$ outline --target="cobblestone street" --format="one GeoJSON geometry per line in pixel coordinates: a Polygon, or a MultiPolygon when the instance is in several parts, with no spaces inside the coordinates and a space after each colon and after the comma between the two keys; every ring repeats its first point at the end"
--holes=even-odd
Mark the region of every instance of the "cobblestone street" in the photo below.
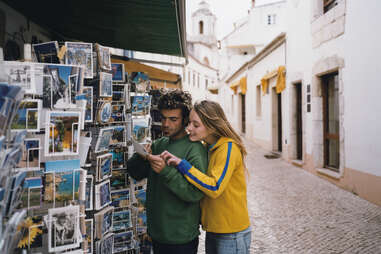
{"type": "MultiPolygon", "coordinates": [[[[247,165],[250,171],[248,194],[249,211],[253,229],[251,249],[251,253],[352,253],[373,253],[377,254],[381,253],[381,208],[346,191],[299,168],[293,166],[280,159],[267,159],[263,156],[268,152],[251,143],[247,143],[248,152],[247,165]]],[[[199,253],[204,253],[204,241],[205,233],[202,233],[200,240],[199,253]]]]}

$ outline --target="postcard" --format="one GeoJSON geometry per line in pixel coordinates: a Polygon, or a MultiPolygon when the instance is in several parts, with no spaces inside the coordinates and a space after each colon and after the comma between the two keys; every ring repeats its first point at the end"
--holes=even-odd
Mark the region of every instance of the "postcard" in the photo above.
{"type": "Polygon", "coordinates": [[[147,232],[147,223],[146,210],[138,210],[137,221],[136,226],[137,224],[137,234],[139,235],[143,234],[147,232]]]}
{"type": "Polygon", "coordinates": [[[57,41],[50,41],[52,42],[48,42],[37,44],[32,44],[32,47],[36,58],[38,62],[43,63],[56,63],[56,64],[60,63],[59,59],[58,58],[58,51],[59,47],[57,41]]]}
{"type": "Polygon", "coordinates": [[[98,111],[98,122],[103,123],[108,123],[110,121],[112,114],[112,106],[110,102],[102,102],[102,103],[98,111]]]}
{"type": "Polygon", "coordinates": [[[149,126],[150,118],[146,117],[148,118],[133,118],[132,135],[134,140],[139,143],[146,143],[149,136],[149,126]]]}
{"type": "Polygon", "coordinates": [[[122,168],[124,168],[124,163],[127,158],[125,158],[125,153],[123,149],[115,147],[111,150],[110,151],[111,155],[112,153],[112,163],[113,169],[122,168]]]}
{"type": "Polygon", "coordinates": [[[26,130],[29,132],[36,132],[40,131],[40,120],[41,104],[41,100],[27,99],[21,102],[19,106],[16,114],[13,119],[11,126],[11,129],[16,130],[26,130]]]}
{"type": "Polygon", "coordinates": [[[138,143],[134,140],[132,140],[133,148],[134,146],[134,151],[140,155],[145,158],[148,154],[148,152],[147,152],[145,147],[142,144],[138,143]]]}
{"type": "Polygon", "coordinates": [[[100,75],[100,81],[99,89],[100,93],[99,96],[102,97],[112,97],[112,74],[101,72],[100,75]]]}
{"type": "Polygon", "coordinates": [[[79,247],[80,243],[78,237],[80,234],[78,224],[79,226],[79,206],[65,206],[67,207],[53,208],[48,210],[48,246],[49,252],[56,252],[79,247]]]}
{"type": "Polygon", "coordinates": [[[85,241],[87,242],[87,246],[86,253],[88,254],[92,254],[93,252],[94,233],[94,226],[93,219],[87,219],[85,220],[86,230],[86,236],[85,241]]]}
{"type": "Polygon", "coordinates": [[[0,83],[4,83],[20,87],[24,90],[26,94],[36,94],[35,66],[39,64],[11,61],[0,61],[0,83]]]}
{"type": "Polygon", "coordinates": [[[49,111],[47,114],[47,120],[48,126],[46,126],[45,137],[45,156],[72,155],[78,155],[79,153],[78,149],[79,145],[80,129],[80,112],[60,111],[49,111]]]}
{"type": "Polygon", "coordinates": [[[112,169],[112,155],[111,153],[107,153],[97,157],[96,177],[97,182],[98,181],[102,181],[110,177],[111,177],[112,169]]]}
{"type": "Polygon", "coordinates": [[[115,207],[122,208],[131,206],[130,205],[130,189],[122,189],[120,190],[115,190],[111,192],[111,197],[112,201],[111,205],[115,207]]]}
{"type": "Polygon", "coordinates": [[[135,191],[135,196],[138,206],[138,207],[142,208],[145,207],[146,197],[146,189],[142,188],[143,189],[139,189],[135,191]]]}
{"type": "Polygon", "coordinates": [[[132,72],[131,74],[131,78],[132,82],[135,86],[135,91],[132,92],[144,93],[149,91],[149,78],[145,73],[141,72],[132,72]]]}
{"type": "Polygon", "coordinates": [[[114,207],[110,206],[103,210],[95,214],[94,213],[95,224],[95,228],[96,236],[98,239],[103,238],[101,237],[107,233],[107,232],[112,231],[113,227],[113,219],[114,207]]]}
{"type": "Polygon", "coordinates": [[[108,127],[110,128],[104,128],[100,129],[100,130],[95,148],[95,151],[96,153],[108,150],[110,145],[111,139],[113,135],[114,129],[113,127],[108,127]]]}
{"type": "Polygon", "coordinates": [[[124,102],[125,98],[125,94],[126,84],[112,84],[112,101],[117,102],[124,102]]]}
{"type": "Polygon", "coordinates": [[[92,79],[93,77],[93,56],[92,43],[74,42],[65,42],[65,45],[67,49],[65,59],[65,63],[71,65],[77,65],[82,66],[85,70],[84,74],[84,78],[87,78],[92,79]]]}
{"type": "Polygon", "coordinates": [[[126,251],[133,249],[133,235],[134,235],[132,230],[115,234],[114,235],[114,253],[126,251]]]}
{"type": "Polygon", "coordinates": [[[111,58],[110,49],[106,47],[96,44],[96,46],[98,57],[98,62],[100,69],[104,70],[108,70],[111,71],[111,58]]]}
{"type": "Polygon", "coordinates": [[[21,197],[22,205],[23,208],[31,209],[34,208],[39,208],[41,207],[42,197],[42,189],[43,187],[42,182],[42,178],[40,177],[32,177],[28,178],[25,178],[24,185],[23,184],[24,191],[21,197]]]}
{"type": "Polygon", "coordinates": [[[17,166],[17,168],[21,168],[26,170],[29,171],[40,170],[40,139],[38,138],[30,138],[24,140],[24,147],[22,156],[21,160],[17,166]]]}
{"type": "Polygon", "coordinates": [[[99,210],[108,205],[111,203],[111,198],[110,181],[108,180],[99,184],[95,185],[95,209],[98,210],[99,210]]]}
{"type": "Polygon", "coordinates": [[[81,170],[80,167],[79,160],[59,160],[55,161],[47,161],[45,164],[45,183],[44,200],[49,202],[62,201],[68,201],[80,198],[79,197],[79,190],[81,170]]]}
{"type": "Polygon", "coordinates": [[[87,175],[86,180],[86,186],[85,193],[86,191],[85,198],[85,210],[88,211],[93,210],[93,192],[94,180],[92,175],[87,175]]]}
{"type": "Polygon", "coordinates": [[[12,176],[10,180],[11,182],[10,186],[11,186],[10,190],[8,190],[8,198],[7,198],[5,214],[6,215],[12,214],[13,210],[17,207],[20,202],[20,200],[23,190],[23,184],[26,176],[26,172],[19,172],[12,176]]]}
{"type": "Polygon", "coordinates": [[[126,121],[125,110],[125,105],[121,104],[115,104],[117,105],[112,105],[111,114],[111,122],[117,123],[120,122],[124,122],[126,121]]]}
{"type": "Polygon", "coordinates": [[[132,115],[137,116],[146,115],[150,113],[151,97],[150,95],[146,94],[143,95],[139,95],[135,93],[131,93],[131,105],[132,115]]]}
{"type": "Polygon", "coordinates": [[[125,170],[119,169],[113,169],[112,174],[110,181],[111,187],[113,190],[118,189],[122,189],[127,187],[130,183],[129,181],[129,177],[125,170]]]}
{"type": "Polygon", "coordinates": [[[83,87],[83,93],[86,99],[85,114],[84,121],[87,122],[93,122],[93,87],[85,87],[87,86],[83,87]]]}
{"type": "Polygon", "coordinates": [[[123,125],[119,125],[121,126],[114,126],[113,129],[113,133],[112,137],[110,141],[110,145],[125,145],[126,143],[126,127],[123,125]]]}
{"type": "Polygon", "coordinates": [[[114,211],[113,218],[113,230],[116,231],[126,230],[132,227],[131,215],[131,211],[129,210],[123,210],[119,211],[114,211]]]}
{"type": "Polygon", "coordinates": [[[78,66],[53,64],[45,64],[43,67],[43,85],[42,83],[43,91],[43,107],[46,108],[64,109],[76,107],[75,102],[76,102],[75,97],[82,91],[83,83],[83,72],[82,68],[78,66]]]}
{"type": "Polygon", "coordinates": [[[108,234],[100,241],[99,246],[99,251],[98,253],[106,254],[110,254],[114,253],[113,247],[114,245],[114,234],[108,234]]]}
{"type": "Polygon", "coordinates": [[[80,172],[80,170],[70,170],[65,172],[50,172],[45,174],[45,181],[44,188],[45,186],[44,196],[44,200],[50,202],[62,202],[74,200],[78,200],[79,198],[80,172]]]}
{"type": "Polygon", "coordinates": [[[112,72],[112,81],[115,82],[125,82],[125,77],[124,64],[122,63],[113,63],[111,64],[112,72]]]}

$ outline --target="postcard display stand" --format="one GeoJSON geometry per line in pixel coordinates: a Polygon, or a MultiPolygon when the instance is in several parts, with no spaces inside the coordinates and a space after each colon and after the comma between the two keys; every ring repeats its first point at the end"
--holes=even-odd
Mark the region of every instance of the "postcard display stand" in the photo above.
{"type": "Polygon", "coordinates": [[[146,181],[136,182],[126,174],[126,159],[133,154],[132,138],[142,144],[150,142],[151,119],[150,115],[151,97],[148,93],[150,88],[148,76],[143,73],[125,73],[123,64],[111,63],[109,48],[97,44],[73,42],[59,43],[55,41],[32,45],[33,62],[16,62],[4,61],[0,62],[0,163],[1,170],[0,187],[1,222],[0,233],[0,253],[94,253],[150,253],[151,244],[146,233],[146,218],[145,207],[146,181]]]}

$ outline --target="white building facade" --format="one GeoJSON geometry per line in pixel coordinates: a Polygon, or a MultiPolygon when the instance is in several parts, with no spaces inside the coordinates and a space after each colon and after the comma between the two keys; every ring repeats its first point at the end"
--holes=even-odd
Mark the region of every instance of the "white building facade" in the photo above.
{"type": "MultiPolygon", "coordinates": [[[[377,204],[381,204],[381,165],[377,160],[381,155],[381,136],[377,132],[381,127],[381,119],[375,115],[381,111],[381,101],[377,97],[377,86],[380,81],[378,60],[381,54],[376,48],[381,43],[381,36],[375,32],[380,19],[377,14],[381,11],[381,5],[375,0],[368,1],[366,5],[357,1],[341,0],[330,1],[320,0],[290,0],[277,5],[283,8],[277,9],[281,14],[277,20],[285,24],[275,36],[260,49],[255,34],[251,43],[244,44],[254,44],[257,51],[255,56],[244,62],[230,75],[225,80],[225,86],[220,89],[220,100],[234,125],[245,137],[278,154],[286,160],[341,187],[377,204]],[[280,72],[285,75],[284,89],[279,93],[277,87],[281,78],[280,72]],[[264,90],[264,83],[268,84],[264,90]]],[[[260,17],[248,18],[248,27],[255,27],[259,34],[264,33],[264,39],[269,32],[265,27],[259,28],[255,23],[260,17]]],[[[263,18],[267,13],[255,12],[255,7],[251,12],[250,17],[256,13],[263,18]]]]}

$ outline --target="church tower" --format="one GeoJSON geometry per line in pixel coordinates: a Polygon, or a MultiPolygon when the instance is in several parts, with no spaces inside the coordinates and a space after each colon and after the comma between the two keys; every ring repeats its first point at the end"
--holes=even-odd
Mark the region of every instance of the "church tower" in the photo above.
{"type": "Polygon", "coordinates": [[[216,16],[211,12],[210,7],[206,0],[202,0],[199,4],[197,10],[192,13],[192,30],[190,35],[188,35],[188,50],[190,54],[191,54],[205,64],[210,65],[214,65],[215,52],[217,51],[217,43],[215,26],[216,24],[216,16]]]}

